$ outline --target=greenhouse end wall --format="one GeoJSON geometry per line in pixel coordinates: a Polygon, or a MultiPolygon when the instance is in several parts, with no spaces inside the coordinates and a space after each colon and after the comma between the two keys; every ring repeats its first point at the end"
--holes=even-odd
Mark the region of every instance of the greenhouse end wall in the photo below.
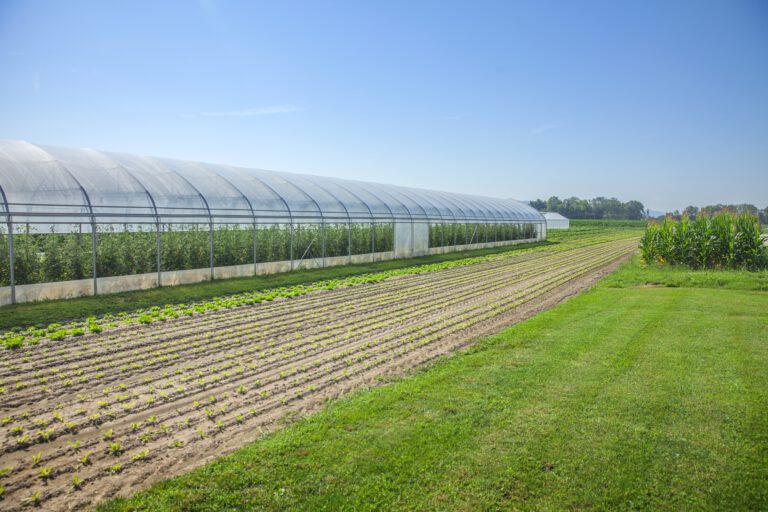
{"type": "MultiPolygon", "coordinates": [[[[546,237],[545,225],[541,224],[536,225],[534,238],[512,240],[481,242],[433,247],[429,244],[430,225],[426,223],[395,222],[392,240],[384,244],[389,250],[381,252],[354,254],[343,256],[332,256],[276,261],[271,261],[225,266],[175,270],[168,270],[130,275],[112,276],[15,285],[15,302],[20,303],[72,298],[94,295],[94,285],[98,295],[154,288],[158,286],[170,286],[196,283],[213,279],[225,279],[278,273],[296,270],[365,263],[466,250],[498,247],[542,240],[546,237]]],[[[2,286],[0,290],[0,306],[13,303],[11,286],[2,286]]],[[[375,248],[375,238],[371,243],[375,248]]]]}

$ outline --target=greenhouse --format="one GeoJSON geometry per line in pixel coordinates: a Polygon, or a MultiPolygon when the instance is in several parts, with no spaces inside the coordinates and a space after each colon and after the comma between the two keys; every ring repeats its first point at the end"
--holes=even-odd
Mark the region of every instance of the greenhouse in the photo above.
{"type": "Polygon", "coordinates": [[[0,141],[0,262],[0,304],[98,294],[217,279],[405,257],[539,240],[546,238],[546,221],[534,208],[516,201],[324,177],[87,150],[44,146],[20,141],[0,141]]]}
{"type": "Polygon", "coordinates": [[[543,216],[546,221],[546,225],[548,230],[557,229],[569,229],[571,220],[556,212],[543,212],[543,216]]]}

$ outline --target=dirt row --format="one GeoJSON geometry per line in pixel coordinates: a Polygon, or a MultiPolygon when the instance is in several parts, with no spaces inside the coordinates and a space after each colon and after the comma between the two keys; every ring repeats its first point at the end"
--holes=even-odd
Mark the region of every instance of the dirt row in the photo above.
{"type": "Polygon", "coordinates": [[[106,496],[133,491],[159,479],[172,476],[252,441],[262,432],[382,375],[398,374],[466,344],[472,337],[522,317],[591,283],[597,274],[634,252],[636,240],[622,240],[551,253],[539,252],[500,258],[473,265],[390,279],[379,283],[318,292],[299,297],[82,337],[67,343],[40,343],[6,368],[15,380],[4,377],[0,434],[0,478],[5,490],[0,509],[13,510],[36,502],[49,509],[80,508],[106,496]]]}

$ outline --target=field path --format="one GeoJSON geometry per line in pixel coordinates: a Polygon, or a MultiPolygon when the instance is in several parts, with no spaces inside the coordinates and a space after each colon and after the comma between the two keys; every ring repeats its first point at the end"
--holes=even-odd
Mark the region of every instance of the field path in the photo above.
{"type": "Polygon", "coordinates": [[[473,339],[530,316],[587,287],[634,252],[638,241],[631,238],[558,251],[546,250],[505,256],[471,265],[388,279],[382,282],[313,293],[304,296],[86,336],[64,342],[43,342],[23,354],[6,351],[0,356],[2,381],[0,440],[0,481],[6,490],[0,502],[1,510],[16,510],[33,501],[50,510],[78,509],[106,497],[126,493],[189,470],[231,451],[349,391],[404,372],[469,343],[473,339]]]}

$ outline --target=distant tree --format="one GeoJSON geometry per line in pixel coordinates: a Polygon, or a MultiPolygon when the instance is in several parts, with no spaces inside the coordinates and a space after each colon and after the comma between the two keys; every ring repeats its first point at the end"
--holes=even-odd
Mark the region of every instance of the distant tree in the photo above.
{"type": "Polygon", "coordinates": [[[687,206],[683,211],[683,216],[688,216],[691,220],[695,220],[697,216],[699,213],[699,208],[695,206],[687,206]]]}
{"type": "Polygon", "coordinates": [[[633,220],[640,220],[644,218],[644,205],[640,202],[635,200],[631,200],[624,204],[624,214],[623,218],[633,220]]]}
{"type": "Polygon", "coordinates": [[[755,206],[751,204],[743,203],[741,204],[724,204],[708,205],[701,208],[700,213],[704,215],[711,216],[721,212],[726,212],[759,216],[761,211],[755,206]]]}
{"type": "Polygon", "coordinates": [[[546,210],[550,212],[558,212],[560,208],[561,204],[561,203],[560,199],[556,196],[551,196],[547,201],[546,210]]]}
{"type": "Polygon", "coordinates": [[[647,214],[644,206],[641,202],[634,200],[624,203],[616,198],[599,197],[589,200],[572,196],[561,200],[558,196],[552,196],[547,200],[537,199],[529,202],[532,207],[540,210],[559,213],[569,218],[578,219],[624,219],[639,220],[644,218],[647,214]]]}

